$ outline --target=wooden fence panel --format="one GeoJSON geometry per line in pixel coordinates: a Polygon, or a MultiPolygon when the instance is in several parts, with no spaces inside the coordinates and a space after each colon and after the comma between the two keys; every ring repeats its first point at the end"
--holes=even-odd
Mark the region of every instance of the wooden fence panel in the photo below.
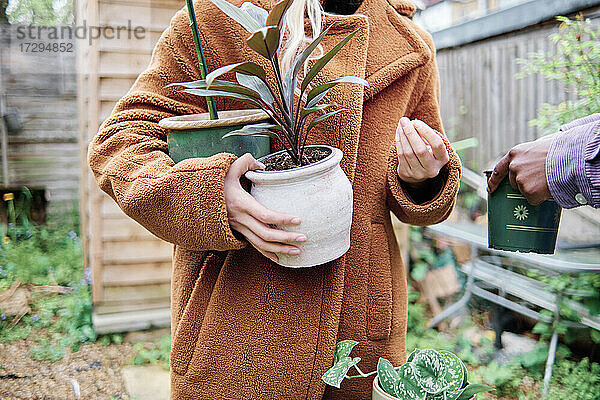
{"type": "MultiPolygon", "coordinates": [[[[516,60],[528,58],[531,53],[543,51],[554,51],[554,47],[547,36],[557,31],[558,25],[555,21],[516,32],[452,48],[440,49],[437,54],[442,89],[441,110],[446,130],[453,140],[475,137],[479,140],[479,147],[465,152],[463,159],[464,164],[479,171],[485,169],[517,143],[533,140],[542,134],[538,129],[529,125],[529,121],[536,118],[536,110],[545,103],[557,104],[565,100],[575,98],[575,93],[556,81],[549,81],[539,74],[517,79],[516,76],[522,69],[516,60]]],[[[600,21],[599,9],[588,13],[589,18],[600,21]]]]}

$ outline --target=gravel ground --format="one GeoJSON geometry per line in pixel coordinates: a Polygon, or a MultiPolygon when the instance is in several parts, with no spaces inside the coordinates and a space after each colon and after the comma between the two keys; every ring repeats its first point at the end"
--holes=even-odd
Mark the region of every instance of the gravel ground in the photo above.
{"type": "Polygon", "coordinates": [[[47,361],[35,361],[28,356],[29,350],[38,344],[31,341],[22,340],[6,344],[0,343],[0,399],[4,400],[23,399],[55,399],[59,400],[78,399],[118,399],[129,400],[125,390],[120,371],[121,366],[129,363],[134,353],[131,344],[114,345],[104,346],[98,343],[81,346],[79,352],[69,354],[61,360],[55,363],[47,361]],[[78,398],[75,393],[77,385],[80,393],[78,398]]]}

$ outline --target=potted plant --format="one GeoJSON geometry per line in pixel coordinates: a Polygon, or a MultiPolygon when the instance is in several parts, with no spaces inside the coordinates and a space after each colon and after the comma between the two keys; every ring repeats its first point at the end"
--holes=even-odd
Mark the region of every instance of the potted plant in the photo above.
{"type": "MultiPolygon", "coordinates": [[[[553,254],[555,250],[562,208],[558,205],[554,199],[549,199],[536,206],[530,204],[522,194],[511,186],[507,176],[494,192],[488,195],[488,244],[490,248],[509,251],[532,252],[543,254],[553,254]]],[[[489,179],[493,171],[484,171],[489,179]]]]}
{"type": "MultiPolygon", "coordinates": [[[[170,157],[177,163],[184,159],[198,157],[208,157],[223,152],[232,153],[239,156],[249,152],[255,157],[262,157],[270,152],[270,138],[263,136],[233,136],[222,138],[229,132],[241,129],[244,125],[264,121],[270,117],[261,110],[257,109],[224,111],[218,112],[213,97],[207,96],[206,98],[208,113],[176,116],[163,119],[159,122],[159,126],[167,130],[167,138],[170,157]]],[[[206,78],[207,72],[206,62],[192,0],[186,0],[187,8],[194,42],[202,78],[206,78]]]]}
{"type": "MultiPolygon", "coordinates": [[[[319,58],[308,65],[309,58],[332,26],[328,27],[303,50],[297,56],[287,71],[282,71],[279,56],[283,35],[283,17],[294,0],[284,0],[276,4],[270,12],[250,3],[237,7],[224,0],[211,0],[214,4],[248,31],[250,35],[246,41],[248,46],[268,63],[275,83],[271,82],[265,69],[254,61],[246,61],[221,67],[206,75],[206,79],[173,84],[183,87],[182,91],[199,96],[217,96],[235,99],[261,109],[271,120],[252,124],[228,132],[223,137],[267,136],[281,144],[284,150],[259,159],[266,166],[265,170],[250,171],[245,174],[252,183],[251,194],[269,209],[298,216],[303,221],[292,230],[306,234],[307,241],[297,246],[302,250],[300,255],[278,254],[279,264],[291,267],[307,267],[322,264],[340,257],[349,249],[353,201],[352,186],[339,165],[342,158],[341,150],[327,146],[306,146],[306,140],[311,131],[320,123],[342,111],[337,104],[327,102],[327,93],[340,83],[368,84],[365,80],[354,76],[343,76],[320,85],[314,85],[313,80],[325,66],[358,31],[352,32],[319,58]],[[236,82],[217,79],[227,73],[235,73],[236,82]]],[[[277,226],[285,230],[287,226],[277,226]]]]}
{"type": "Polygon", "coordinates": [[[334,365],[323,375],[322,379],[326,384],[339,388],[342,381],[346,378],[350,379],[370,376],[376,374],[373,384],[372,400],[461,400],[474,399],[477,393],[494,389],[485,385],[469,383],[467,370],[464,364],[457,356],[450,352],[428,349],[422,350],[416,349],[410,355],[406,363],[399,367],[395,367],[386,359],[380,358],[377,366],[377,370],[370,373],[363,373],[357,365],[360,361],[359,357],[353,358],[349,355],[358,342],[350,340],[346,340],[338,343],[335,348],[334,357],[334,365]],[[353,376],[347,376],[348,372],[353,366],[359,375],[353,376]]]}

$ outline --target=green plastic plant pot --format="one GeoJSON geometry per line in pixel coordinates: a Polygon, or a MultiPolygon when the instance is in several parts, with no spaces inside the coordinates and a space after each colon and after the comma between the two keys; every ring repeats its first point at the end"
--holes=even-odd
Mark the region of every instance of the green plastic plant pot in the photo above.
{"type": "MultiPolygon", "coordinates": [[[[372,400],[406,400],[404,399],[399,399],[386,393],[379,385],[377,376],[375,376],[373,383],[372,400]]],[[[477,395],[473,395],[469,400],[475,400],[477,399],[477,395]]]]}
{"type": "Polygon", "coordinates": [[[220,153],[234,153],[237,157],[250,152],[256,159],[270,153],[270,138],[266,136],[234,136],[223,138],[221,137],[230,132],[241,128],[246,125],[268,120],[269,116],[261,110],[234,110],[232,111],[219,111],[219,120],[210,120],[208,113],[177,116],[162,119],[158,125],[167,130],[168,134],[167,139],[168,143],[169,155],[176,163],[188,158],[207,157],[220,153]]]}
{"type": "MultiPolygon", "coordinates": [[[[508,178],[505,178],[494,192],[488,195],[488,248],[510,251],[531,252],[542,254],[554,254],[562,208],[551,198],[537,206],[530,205],[523,195],[512,188],[508,178]]],[[[492,171],[484,171],[489,178],[492,171]]]]}

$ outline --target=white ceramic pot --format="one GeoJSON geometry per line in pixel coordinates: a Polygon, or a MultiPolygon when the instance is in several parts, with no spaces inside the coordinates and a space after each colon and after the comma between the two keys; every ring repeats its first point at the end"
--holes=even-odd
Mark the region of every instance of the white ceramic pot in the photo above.
{"type": "MultiPolygon", "coordinates": [[[[378,383],[378,379],[376,375],[373,383],[372,400],[402,400],[395,397],[388,394],[382,389],[378,383]]],[[[476,395],[475,395],[468,400],[476,400],[476,395]]]]}
{"type": "Polygon", "coordinates": [[[248,171],[245,175],[252,183],[251,194],[265,207],[274,211],[291,214],[299,217],[303,222],[299,225],[285,225],[277,226],[278,229],[295,231],[306,234],[307,242],[293,244],[301,249],[301,255],[291,255],[278,253],[279,264],[288,267],[311,267],[337,259],[347,252],[350,247],[350,232],[353,208],[353,193],[351,184],[340,166],[343,151],[329,146],[308,146],[322,148],[331,152],[326,158],[310,165],[283,171],[248,171]]]}

